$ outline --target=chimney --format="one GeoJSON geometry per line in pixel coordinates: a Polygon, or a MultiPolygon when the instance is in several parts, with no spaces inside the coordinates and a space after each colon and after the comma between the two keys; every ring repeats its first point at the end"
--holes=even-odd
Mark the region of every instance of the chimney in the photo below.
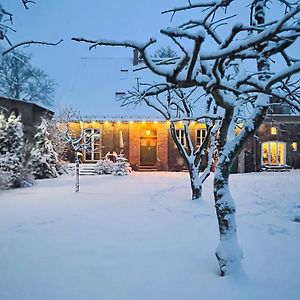
{"type": "Polygon", "coordinates": [[[138,49],[134,49],[133,52],[133,66],[135,66],[139,64],[139,53],[138,49]]]}

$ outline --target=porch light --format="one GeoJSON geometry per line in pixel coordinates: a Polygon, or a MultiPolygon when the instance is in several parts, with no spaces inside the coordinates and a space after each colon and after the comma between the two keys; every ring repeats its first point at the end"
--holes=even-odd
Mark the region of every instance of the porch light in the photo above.
{"type": "Polygon", "coordinates": [[[298,142],[293,142],[291,145],[293,153],[294,152],[296,152],[298,147],[296,146],[298,146],[297,143],[298,142]]]}
{"type": "Polygon", "coordinates": [[[271,133],[272,135],[276,135],[277,133],[277,128],[275,127],[271,127],[271,133]]]}

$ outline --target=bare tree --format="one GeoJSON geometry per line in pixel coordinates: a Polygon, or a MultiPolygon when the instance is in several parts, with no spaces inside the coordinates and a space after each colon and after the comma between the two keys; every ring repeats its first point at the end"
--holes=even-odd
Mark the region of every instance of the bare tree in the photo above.
{"type": "Polygon", "coordinates": [[[66,142],[69,146],[70,150],[74,153],[75,159],[75,192],[79,192],[80,188],[80,156],[82,150],[89,150],[90,147],[93,140],[99,138],[99,134],[89,134],[85,132],[83,127],[81,125],[79,132],[75,130],[74,132],[70,126],[71,122],[81,123],[82,119],[80,113],[75,110],[71,108],[66,108],[61,114],[59,118],[59,124],[58,126],[64,134],[66,142]]]}
{"type": "MultiPolygon", "coordinates": [[[[38,41],[30,40],[21,42],[16,44],[12,44],[9,38],[9,33],[11,32],[15,32],[15,29],[13,27],[13,14],[5,9],[0,2],[0,63],[1,61],[3,56],[8,53],[21,46],[24,46],[32,44],[46,45],[50,45],[54,46],[57,45],[63,41],[61,40],[55,43],[53,43],[42,41],[38,41]]],[[[34,4],[35,2],[36,1],[28,0],[21,0],[21,2],[25,8],[25,10],[29,8],[28,4],[34,4]]]]}
{"type": "MultiPolygon", "coordinates": [[[[189,171],[192,194],[192,200],[200,199],[202,195],[202,187],[203,183],[210,174],[213,161],[213,157],[215,146],[215,139],[220,122],[218,121],[219,117],[214,113],[214,106],[211,110],[212,102],[206,109],[206,113],[196,114],[194,110],[197,102],[201,101],[202,95],[197,94],[197,87],[192,89],[170,89],[160,95],[152,92],[161,87],[155,83],[151,84],[140,83],[137,79],[137,87],[127,92],[120,100],[123,106],[132,104],[136,105],[142,103],[144,103],[156,111],[170,122],[170,130],[173,140],[189,171]],[[202,143],[198,145],[192,141],[191,134],[191,124],[201,121],[206,124],[206,133],[203,137],[202,143]],[[199,177],[200,170],[206,160],[207,163],[203,172],[199,177]],[[182,130],[184,134],[179,137],[179,130],[182,130]]],[[[153,56],[156,58],[159,56],[153,56]]],[[[162,58],[161,54],[159,57],[162,58]]]]}
{"type": "Polygon", "coordinates": [[[89,43],[91,49],[101,46],[113,46],[130,47],[138,50],[148,69],[162,78],[162,83],[156,90],[156,94],[162,93],[169,89],[196,87],[202,88],[209,96],[213,97],[218,107],[222,108],[222,119],[218,139],[218,158],[214,180],[214,194],[216,211],[219,227],[220,239],[216,254],[219,263],[221,276],[228,274],[241,265],[241,251],[238,241],[235,217],[236,209],[234,201],[230,194],[229,183],[230,169],[235,159],[247,141],[255,132],[263,121],[266,111],[272,104],[273,97],[287,102],[296,109],[300,109],[299,100],[295,95],[299,94],[298,76],[300,69],[300,63],[299,59],[292,58],[288,50],[298,42],[300,27],[300,6],[298,1],[279,0],[275,1],[261,0],[252,0],[248,6],[242,7],[240,1],[234,0],[210,0],[193,4],[188,0],[188,4],[163,12],[174,14],[187,11],[196,12],[197,17],[177,26],[160,30],[162,34],[170,38],[183,54],[174,60],[170,67],[170,61],[164,64],[154,62],[150,54],[151,45],[156,44],[156,39],[152,38],[144,43],[140,43],[128,40],[120,41],[102,39],[96,40],[81,38],[73,38],[74,41],[89,43]],[[269,6],[277,5],[276,11],[283,7],[281,15],[272,14],[265,22],[266,6],[267,2],[269,6]],[[244,12],[248,14],[250,22],[245,22],[244,15],[238,16],[244,12]],[[241,131],[235,129],[243,121],[241,131]],[[232,10],[236,10],[235,14],[226,14],[232,10]],[[268,61],[272,61],[272,69],[268,61]],[[239,21],[234,23],[235,18],[239,21]]]}
{"type": "Polygon", "coordinates": [[[19,53],[15,52],[4,56],[4,57],[0,66],[0,94],[4,95],[4,96],[16,99],[21,99],[30,102],[40,103],[51,106],[53,101],[55,81],[51,79],[40,69],[31,65],[30,62],[31,56],[23,53],[19,53]]]}

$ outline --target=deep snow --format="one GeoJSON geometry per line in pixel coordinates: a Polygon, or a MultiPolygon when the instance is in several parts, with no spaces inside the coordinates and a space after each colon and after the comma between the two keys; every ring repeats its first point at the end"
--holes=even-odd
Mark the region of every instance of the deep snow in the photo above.
{"type": "Polygon", "coordinates": [[[217,276],[218,266],[214,253],[218,240],[217,224],[212,195],[212,177],[205,183],[203,201],[190,201],[188,173],[134,173],[126,177],[102,176],[81,176],[81,192],[74,193],[74,177],[67,176],[56,179],[38,181],[34,187],[0,192],[0,300],[46,300],[50,299],[69,300],[161,300],[230,299],[235,300],[300,299],[300,172],[293,171],[288,173],[258,173],[231,175],[232,194],[237,203],[238,237],[244,254],[243,265],[245,272],[223,278],[217,276]]]}

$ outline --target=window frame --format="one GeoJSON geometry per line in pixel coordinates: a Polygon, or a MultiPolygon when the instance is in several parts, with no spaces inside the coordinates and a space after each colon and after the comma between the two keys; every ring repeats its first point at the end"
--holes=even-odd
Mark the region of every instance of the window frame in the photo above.
{"type": "Polygon", "coordinates": [[[196,131],[195,134],[195,139],[196,147],[201,147],[204,142],[207,135],[207,129],[205,128],[199,128],[194,131],[196,131]],[[198,138],[198,132],[200,132],[200,136],[198,138]],[[203,132],[205,133],[203,136],[203,132]]]}
{"type": "Polygon", "coordinates": [[[263,166],[267,165],[271,166],[275,166],[286,165],[286,143],[282,141],[266,141],[261,143],[261,165],[263,166]],[[276,148],[275,153],[275,158],[276,164],[272,163],[272,153],[271,144],[274,143],[276,148]],[[267,163],[265,162],[264,161],[263,153],[265,144],[266,146],[267,144],[268,154],[267,159],[268,159],[267,163]],[[282,163],[279,163],[280,159],[279,150],[279,146],[282,145],[283,147],[283,159],[282,163]]]}
{"type": "Polygon", "coordinates": [[[183,146],[186,146],[186,139],[184,129],[180,128],[181,129],[176,129],[176,135],[178,139],[183,146]]]}
{"type": "Polygon", "coordinates": [[[99,128],[84,128],[84,145],[88,144],[87,143],[87,138],[91,138],[92,139],[90,145],[89,145],[86,147],[84,147],[84,160],[87,161],[97,161],[101,159],[102,157],[102,146],[101,148],[102,142],[102,138],[101,129],[99,128]],[[91,158],[89,159],[87,158],[87,154],[91,154],[91,158]],[[94,157],[98,154],[99,154],[99,158],[98,159],[94,157]],[[90,131],[90,135],[87,135],[87,131],[90,131]],[[95,136],[95,133],[96,135],[98,131],[99,136],[95,136]],[[90,151],[87,150],[90,149],[90,151]]]}

